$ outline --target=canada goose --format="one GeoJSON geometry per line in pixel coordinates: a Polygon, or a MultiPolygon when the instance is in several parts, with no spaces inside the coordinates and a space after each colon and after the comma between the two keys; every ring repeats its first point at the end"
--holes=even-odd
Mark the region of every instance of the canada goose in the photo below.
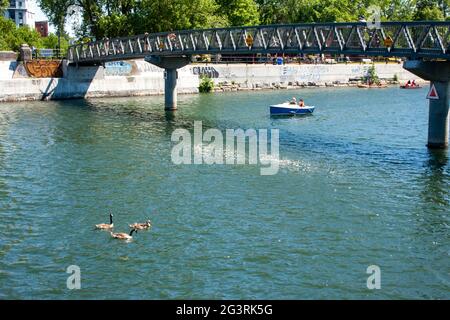
{"type": "Polygon", "coordinates": [[[100,224],[96,224],[95,227],[97,229],[101,229],[105,230],[106,229],[112,229],[114,226],[112,216],[113,218],[113,214],[111,212],[109,215],[110,219],[110,223],[108,224],[104,223],[100,224]]]}
{"type": "Polygon", "coordinates": [[[134,237],[132,237],[133,232],[136,232],[137,234],[137,230],[136,229],[132,229],[129,234],[125,233],[116,233],[110,232],[111,236],[116,239],[125,240],[130,240],[134,237]]]}
{"type": "Polygon", "coordinates": [[[139,230],[146,229],[147,229],[151,227],[151,220],[147,220],[146,222],[142,223],[138,223],[130,224],[129,227],[135,229],[139,230]]]}

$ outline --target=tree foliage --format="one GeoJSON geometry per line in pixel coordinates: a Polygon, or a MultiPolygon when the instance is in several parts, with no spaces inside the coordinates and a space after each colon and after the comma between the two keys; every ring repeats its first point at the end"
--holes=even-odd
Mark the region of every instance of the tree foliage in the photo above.
{"type": "Polygon", "coordinates": [[[365,82],[369,84],[379,84],[380,82],[379,78],[377,74],[376,69],[374,64],[372,64],[369,68],[367,72],[367,74],[365,78],[365,82]]]}
{"type": "Polygon", "coordinates": [[[222,12],[224,12],[226,15],[231,26],[242,26],[255,25],[259,24],[259,14],[258,7],[254,0],[217,0],[222,12]]]}
{"type": "Polygon", "coordinates": [[[224,26],[228,25],[227,19],[219,14],[219,7],[214,0],[166,0],[162,1],[142,0],[142,9],[134,14],[138,19],[139,23],[133,24],[139,33],[148,32],[175,31],[174,30],[203,28],[224,26]]]}
{"type": "Polygon", "coordinates": [[[51,23],[57,27],[58,31],[64,31],[64,22],[74,9],[79,9],[81,22],[77,30],[78,38],[99,39],[105,37],[111,37],[135,34],[188,29],[216,27],[286,23],[339,22],[357,21],[364,18],[368,18],[368,9],[372,4],[381,8],[382,20],[440,20],[449,19],[450,0],[156,0],[38,0],[41,8],[49,17],[51,23]]]}
{"type": "Polygon", "coordinates": [[[208,93],[213,91],[214,87],[214,81],[210,78],[206,76],[201,76],[201,80],[199,86],[199,92],[204,93],[208,93]]]}
{"type": "Polygon", "coordinates": [[[5,10],[9,5],[9,0],[0,0],[0,15],[3,14],[3,13],[5,10]]]}
{"type": "Polygon", "coordinates": [[[413,15],[413,19],[418,21],[423,20],[427,20],[431,21],[436,20],[444,20],[448,10],[450,0],[437,1],[431,0],[416,0],[416,7],[417,9],[413,15]]]}
{"type": "Polygon", "coordinates": [[[31,46],[36,46],[40,45],[41,36],[38,32],[29,28],[25,26],[21,27],[16,27],[15,23],[11,20],[0,16],[0,50],[12,50],[17,51],[20,47],[21,44],[28,44],[31,46]]]}
{"type": "MultiPolygon", "coordinates": [[[[9,50],[18,51],[22,44],[27,44],[31,47],[40,48],[56,49],[57,47],[58,39],[56,35],[52,34],[45,38],[41,37],[39,33],[34,29],[32,29],[27,26],[17,27],[13,21],[0,16],[0,50],[9,50]]],[[[62,46],[63,49],[68,47],[67,37],[63,37],[62,46]]]]}
{"type": "Polygon", "coordinates": [[[57,49],[61,49],[63,51],[61,52],[66,52],[69,46],[68,36],[67,35],[63,35],[60,39],[60,48],[59,45],[59,41],[58,36],[52,33],[51,33],[46,37],[41,38],[40,44],[37,48],[57,49]]]}
{"type": "Polygon", "coordinates": [[[69,8],[75,4],[75,0],[39,0],[39,5],[42,10],[48,18],[50,23],[54,25],[58,33],[59,32],[64,33],[64,24],[66,20],[69,13],[69,8]]]}

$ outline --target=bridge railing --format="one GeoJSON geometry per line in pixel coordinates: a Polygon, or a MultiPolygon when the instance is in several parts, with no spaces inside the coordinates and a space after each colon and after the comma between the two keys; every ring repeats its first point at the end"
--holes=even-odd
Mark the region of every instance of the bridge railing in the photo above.
{"type": "Polygon", "coordinates": [[[329,23],[307,24],[272,25],[249,27],[239,27],[178,31],[139,35],[128,37],[105,39],[99,41],[71,46],[68,53],[69,62],[82,63],[91,63],[125,59],[140,58],[148,55],[163,56],[227,53],[247,54],[260,53],[316,53],[398,56],[413,58],[438,58],[450,60],[450,22],[384,22],[377,28],[371,28],[367,23],[329,23]]]}

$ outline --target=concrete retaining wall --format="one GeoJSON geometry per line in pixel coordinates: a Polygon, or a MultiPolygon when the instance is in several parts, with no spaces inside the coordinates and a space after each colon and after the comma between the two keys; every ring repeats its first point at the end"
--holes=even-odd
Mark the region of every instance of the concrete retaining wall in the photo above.
{"type": "MultiPolygon", "coordinates": [[[[228,65],[213,64],[209,65],[203,65],[191,66],[194,74],[205,74],[213,78],[216,84],[224,82],[247,83],[249,86],[259,84],[284,83],[294,82],[307,83],[314,83],[318,85],[323,85],[336,82],[347,83],[352,79],[356,79],[365,76],[370,65],[366,64],[340,64],[300,65],[247,65],[243,64],[235,65],[228,65]]],[[[392,79],[396,74],[400,81],[406,81],[410,79],[417,79],[417,77],[404,69],[401,64],[375,64],[378,75],[381,79],[392,79]]]]}
{"type": "MultiPolygon", "coordinates": [[[[122,62],[112,62],[100,67],[70,67],[63,64],[64,78],[29,78],[15,61],[0,61],[0,102],[5,101],[80,98],[94,97],[150,95],[164,94],[164,74],[163,70],[142,60],[131,60],[122,62]]],[[[320,65],[251,65],[241,64],[219,65],[191,64],[179,70],[178,93],[198,93],[199,76],[205,74],[213,78],[216,83],[233,82],[250,89],[255,88],[273,87],[273,83],[288,85],[294,83],[298,85],[303,84],[324,85],[330,83],[348,83],[351,79],[360,78],[366,74],[369,65],[350,64],[320,65]]],[[[401,82],[410,79],[417,79],[414,75],[403,69],[400,64],[376,64],[376,69],[380,78],[390,79],[396,74],[401,82]]]]}
{"type": "MultiPolygon", "coordinates": [[[[0,61],[0,81],[3,80],[11,80],[13,77],[14,72],[17,66],[17,62],[15,61],[0,61]]],[[[0,93],[1,95],[1,91],[0,93]]]]}
{"type": "MultiPolygon", "coordinates": [[[[10,101],[56,99],[84,98],[95,97],[120,96],[154,95],[163,94],[164,90],[164,71],[143,61],[131,61],[123,64],[112,64],[112,67],[74,67],[63,65],[64,78],[13,78],[11,72],[6,74],[7,69],[6,64],[0,64],[0,74],[5,74],[0,80],[0,102],[10,101]]],[[[179,70],[178,93],[198,93],[199,78],[191,73],[188,66],[179,70]]]]}
{"type": "Polygon", "coordinates": [[[0,51],[0,61],[16,61],[18,56],[18,53],[11,51],[0,51]]]}

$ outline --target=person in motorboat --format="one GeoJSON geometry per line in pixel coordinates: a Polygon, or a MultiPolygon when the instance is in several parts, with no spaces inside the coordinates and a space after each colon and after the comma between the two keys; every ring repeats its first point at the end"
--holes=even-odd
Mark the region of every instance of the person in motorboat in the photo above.
{"type": "Polygon", "coordinates": [[[414,79],[411,84],[412,87],[418,86],[417,85],[415,81],[414,79]]]}
{"type": "Polygon", "coordinates": [[[295,104],[293,105],[297,104],[296,99],[294,96],[291,101],[290,100],[289,104],[295,104]]]}
{"type": "Polygon", "coordinates": [[[408,80],[408,81],[405,86],[406,87],[411,87],[411,80],[408,80]]]}
{"type": "Polygon", "coordinates": [[[303,99],[300,99],[298,104],[300,108],[305,107],[305,104],[303,99]]]}

